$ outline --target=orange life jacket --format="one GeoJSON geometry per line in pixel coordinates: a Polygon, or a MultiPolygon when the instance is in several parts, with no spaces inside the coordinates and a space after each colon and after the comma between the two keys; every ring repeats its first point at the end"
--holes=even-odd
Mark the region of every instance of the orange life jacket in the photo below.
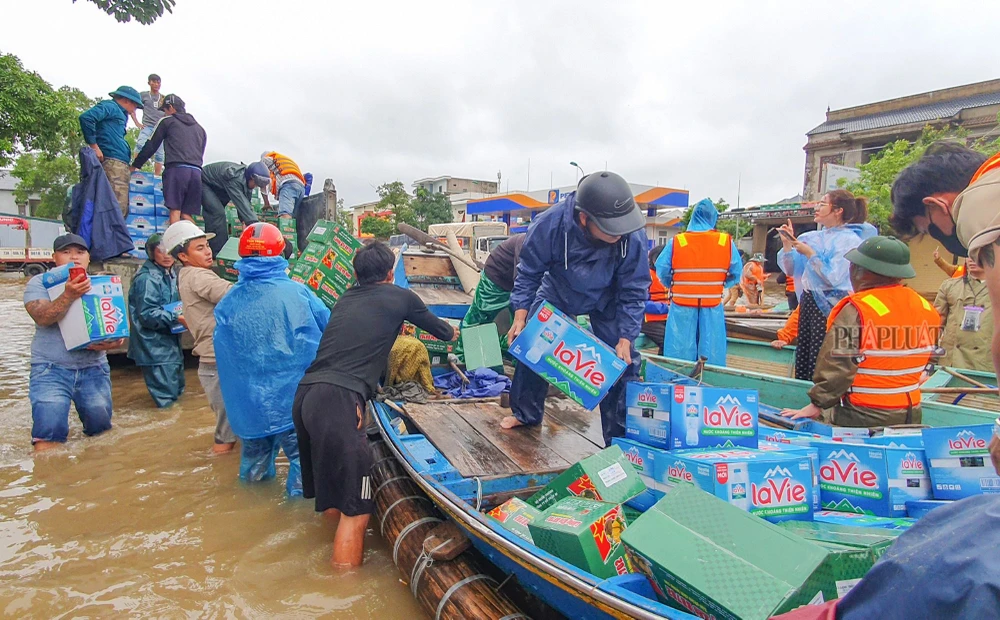
{"type": "Polygon", "coordinates": [[[785,289],[786,293],[794,293],[795,291],[794,282],[794,278],[791,276],[786,276],[785,289]]]}
{"type": "MultiPolygon", "coordinates": [[[[306,181],[297,164],[291,158],[276,152],[270,152],[266,154],[273,159],[278,170],[277,174],[281,176],[292,175],[296,177],[305,185],[306,181]]],[[[274,171],[271,171],[271,193],[276,197],[278,193],[277,180],[274,171]]]]}
{"type": "Polygon", "coordinates": [[[986,160],[974,175],[970,181],[970,185],[976,182],[981,177],[992,170],[1000,167],[1000,153],[997,153],[986,160]]]}
{"type": "Polygon", "coordinates": [[[677,235],[672,242],[672,264],[673,278],[671,286],[671,301],[681,306],[696,307],[714,307],[721,303],[732,254],[730,235],[713,230],[700,232],[687,232],[677,235]]]}
{"type": "MultiPolygon", "coordinates": [[[[668,301],[668,292],[658,278],[654,269],[650,268],[651,284],[649,290],[650,301],[654,302],[665,303],[668,301]]],[[[662,322],[667,320],[667,314],[653,314],[645,313],[645,322],[662,322]]]]}
{"type": "Polygon", "coordinates": [[[952,278],[961,278],[965,276],[966,272],[966,266],[963,261],[963,263],[957,266],[956,271],[952,274],[952,278]]]}
{"type": "Polygon", "coordinates": [[[796,340],[799,329],[799,314],[801,306],[797,306],[794,311],[790,314],[783,327],[777,330],[778,339],[782,340],[788,343],[794,342],[796,340]]]}
{"type": "Polygon", "coordinates": [[[882,409],[898,409],[920,405],[921,399],[919,379],[934,349],[940,325],[940,315],[927,300],[910,289],[898,284],[858,292],[842,300],[832,310],[828,320],[828,331],[832,329],[834,320],[844,306],[851,303],[859,312],[861,323],[859,368],[846,399],[854,405],[882,409]]]}

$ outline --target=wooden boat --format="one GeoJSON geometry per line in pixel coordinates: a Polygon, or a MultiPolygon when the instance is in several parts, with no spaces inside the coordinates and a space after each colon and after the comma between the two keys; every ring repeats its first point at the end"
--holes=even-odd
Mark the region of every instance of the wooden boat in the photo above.
{"type": "Polygon", "coordinates": [[[397,256],[394,272],[394,281],[398,286],[413,290],[436,316],[448,319],[463,319],[472,302],[472,296],[464,292],[450,257],[445,253],[419,249],[411,249],[407,246],[403,246],[397,256]]]}
{"type": "Polygon", "coordinates": [[[375,417],[384,445],[435,507],[467,535],[475,549],[501,573],[517,581],[520,587],[552,609],[534,617],[565,617],[579,619],[628,618],[693,620],[692,616],[659,603],[643,575],[625,575],[606,580],[598,578],[522,540],[485,515],[485,511],[513,496],[529,497],[573,463],[604,448],[600,422],[597,412],[587,412],[567,399],[552,397],[547,404],[543,425],[508,433],[499,428],[499,420],[510,412],[493,400],[474,402],[448,401],[419,405],[407,404],[405,418],[380,402],[373,405],[375,417]]]}
{"type": "MultiPolygon", "coordinates": [[[[735,338],[727,338],[727,367],[783,377],[792,377],[794,373],[794,363],[795,347],[791,345],[776,350],[767,343],[735,338]]],[[[965,388],[997,385],[996,374],[966,369],[939,367],[924,385],[925,388],[965,388]],[[971,379],[973,382],[963,380],[951,373],[957,373],[971,379]]],[[[995,394],[939,394],[927,393],[923,398],[927,401],[950,404],[976,410],[1000,412],[1000,398],[995,394]]]]}

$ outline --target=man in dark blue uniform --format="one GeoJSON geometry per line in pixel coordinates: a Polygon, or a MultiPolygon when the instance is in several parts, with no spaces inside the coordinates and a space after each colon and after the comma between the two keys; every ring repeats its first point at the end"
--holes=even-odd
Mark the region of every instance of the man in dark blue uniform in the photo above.
{"type": "MultiPolygon", "coordinates": [[[[633,343],[640,333],[650,281],[644,213],[637,207],[629,184],[616,173],[602,172],[584,176],[575,191],[535,219],[530,226],[523,246],[511,300],[516,315],[507,339],[510,343],[523,330],[528,318],[544,300],[570,316],[589,314],[594,334],[614,349],[618,357],[628,364],[623,376],[600,404],[604,440],[609,446],[612,437],[624,435],[626,382],[638,380],[640,361],[633,343]]],[[[513,415],[503,419],[501,426],[506,429],[541,424],[548,382],[521,363],[516,369],[510,395],[513,415]]]]}

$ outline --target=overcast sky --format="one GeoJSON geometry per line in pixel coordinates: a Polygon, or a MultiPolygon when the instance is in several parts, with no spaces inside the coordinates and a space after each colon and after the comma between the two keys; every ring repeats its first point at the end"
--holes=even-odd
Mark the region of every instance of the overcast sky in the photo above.
{"type": "Polygon", "coordinates": [[[13,54],[55,86],[72,85],[98,97],[124,83],[143,90],[148,72],[161,74],[164,92],[180,94],[208,133],[207,161],[251,161],[267,148],[288,154],[319,179],[331,176],[348,205],[375,199],[374,187],[388,181],[447,175],[493,180],[502,172],[502,189],[523,190],[536,189],[575,183],[574,159],[588,172],[606,167],[634,182],[689,189],[693,201],[705,196],[736,202],[740,176],[742,205],[772,202],[802,191],[805,133],[823,121],[827,110],[1000,77],[1000,51],[995,44],[1000,5],[980,2],[744,2],[405,2],[302,0],[178,0],[174,11],[150,26],[119,24],[86,0],[0,0],[3,29],[0,51],[13,54]]]}

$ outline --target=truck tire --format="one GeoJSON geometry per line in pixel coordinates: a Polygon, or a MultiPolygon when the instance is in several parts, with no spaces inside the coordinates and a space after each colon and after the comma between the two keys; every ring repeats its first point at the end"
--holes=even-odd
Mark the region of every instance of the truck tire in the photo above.
{"type": "Polygon", "coordinates": [[[44,265],[35,263],[31,263],[27,264],[23,267],[23,272],[26,277],[30,278],[43,273],[47,270],[44,265]]]}

